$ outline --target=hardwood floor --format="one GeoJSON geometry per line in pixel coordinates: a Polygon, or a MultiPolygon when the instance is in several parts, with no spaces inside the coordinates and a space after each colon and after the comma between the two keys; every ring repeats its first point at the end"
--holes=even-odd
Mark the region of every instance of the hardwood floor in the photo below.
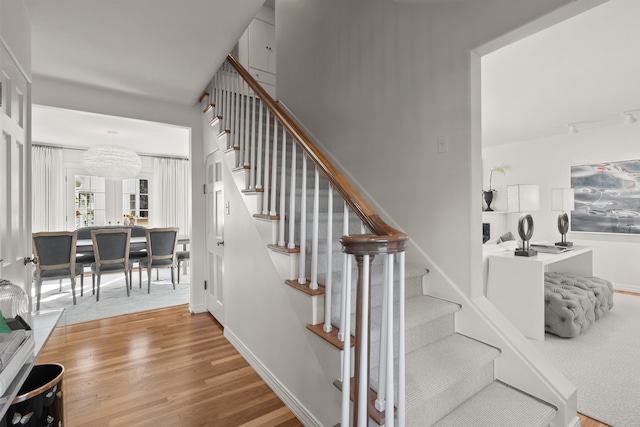
{"type": "Polygon", "coordinates": [[[605,424],[598,421],[585,416],[581,414],[578,414],[581,423],[581,427],[611,427],[607,424],[605,424]]]}
{"type": "Polygon", "coordinates": [[[43,349],[38,363],[57,362],[65,366],[63,385],[66,426],[156,426],[217,426],[275,426],[284,427],[303,426],[224,337],[222,328],[209,313],[191,315],[186,305],[173,307],[66,326],[56,330],[43,349]]]}

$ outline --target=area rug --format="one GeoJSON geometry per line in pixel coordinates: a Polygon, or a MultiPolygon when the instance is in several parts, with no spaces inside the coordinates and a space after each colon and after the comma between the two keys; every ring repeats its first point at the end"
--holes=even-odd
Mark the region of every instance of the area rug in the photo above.
{"type": "Polygon", "coordinates": [[[640,296],[614,293],[614,308],[577,337],[570,339],[564,339],[547,333],[544,342],[531,340],[532,344],[550,360],[578,389],[578,411],[590,417],[615,427],[636,427],[640,425],[640,341],[640,296]]]}
{"type": "MultiPolygon", "coordinates": [[[[170,270],[163,268],[157,281],[155,270],[152,275],[151,292],[147,294],[147,286],[146,273],[143,272],[142,288],[139,287],[137,271],[133,273],[133,285],[128,298],[126,292],[124,275],[120,274],[103,275],[100,290],[100,300],[96,302],[96,296],[92,294],[91,285],[91,276],[84,277],[84,295],[80,297],[80,286],[79,279],[76,280],[76,294],[77,304],[73,305],[71,288],[69,280],[63,280],[61,292],[58,281],[52,281],[44,282],[42,287],[41,310],[64,308],[65,312],[60,321],[60,325],[66,325],[154,309],[184,304],[188,303],[190,295],[189,276],[181,274],[180,281],[174,290],[170,280],[170,270]]],[[[35,294],[33,300],[35,306],[35,294]]]]}

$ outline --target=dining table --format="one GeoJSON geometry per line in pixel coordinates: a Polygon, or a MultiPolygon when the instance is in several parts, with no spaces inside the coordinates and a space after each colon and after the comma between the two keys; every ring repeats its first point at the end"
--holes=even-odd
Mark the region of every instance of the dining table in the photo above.
{"type": "MultiPolygon", "coordinates": [[[[93,244],[92,239],[78,239],[76,242],[76,254],[93,254],[93,244]]],[[[130,252],[146,250],[146,236],[141,236],[137,237],[130,237],[130,252]]],[[[183,246],[183,250],[186,250],[186,246],[190,243],[190,236],[178,236],[177,244],[183,246]]]]}

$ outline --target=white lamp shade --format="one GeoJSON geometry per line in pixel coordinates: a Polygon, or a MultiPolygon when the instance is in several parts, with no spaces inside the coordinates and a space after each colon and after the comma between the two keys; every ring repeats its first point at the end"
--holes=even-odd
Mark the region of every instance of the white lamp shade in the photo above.
{"type": "Polygon", "coordinates": [[[551,195],[551,209],[554,211],[573,211],[575,208],[574,190],[571,188],[553,188],[551,195]]]}
{"type": "Polygon", "coordinates": [[[124,147],[116,146],[95,146],[86,151],[83,156],[83,166],[89,175],[102,177],[113,180],[121,180],[135,177],[139,175],[142,167],[142,163],[140,157],[134,151],[124,147]]]}
{"type": "Polygon", "coordinates": [[[507,186],[507,208],[508,212],[527,212],[538,211],[540,208],[539,185],[519,184],[517,185],[513,185],[507,186]]]}

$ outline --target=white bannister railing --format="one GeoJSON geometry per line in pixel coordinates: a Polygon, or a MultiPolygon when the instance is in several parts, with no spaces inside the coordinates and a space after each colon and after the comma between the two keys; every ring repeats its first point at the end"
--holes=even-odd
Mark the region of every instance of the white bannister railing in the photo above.
{"type": "Polygon", "coordinates": [[[258,194],[258,215],[278,218],[273,244],[290,252],[299,251],[299,262],[294,282],[315,292],[324,291],[324,321],[317,327],[322,333],[335,335],[342,344],[341,368],[342,408],[341,425],[368,426],[369,415],[368,408],[370,355],[370,316],[372,293],[372,280],[382,284],[382,314],[381,331],[379,351],[376,355],[379,363],[378,389],[374,407],[385,417],[385,425],[404,427],[404,286],[404,249],[406,237],[385,224],[368,207],[342,178],[336,178],[334,170],[306,139],[265,92],[231,57],[211,80],[211,99],[215,105],[215,116],[231,134],[226,148],[237,152],[235,167],[245,170],[246,181],[243,189],[258,194]],[[334,229],[341,230],[342,257],[334,256],[334,248],[339,248],[334,229]],[[394,346],[394,311],[399,320],[399,346],[394,346]],[[353,412],[350,403],[352,373],[355,386],[353,412]],[[334,287],[338,287],[336,309],[334,314],[332,299],[334,287]],[[352,281],[357,277],[355,305],[352,301],[352,281]],[[351,349],[354,328],[356,358],[352,360],[351,349]],[[333,197],[342,198],[342,209],[334,213],[334,206],[341,207],[333,197]],[[399,303],[394,305],[394,282],[398,290],[399,303]],[[352,309],[356,306],[356,325],[351,321],[352,309]],[[399,361],[398,373],[394,376],[394,358],[399,361]],[[375,266],[382,265],[382,273],[374,276],[375,266]],[[333,283],[333,273],[342,278],[339,283],[333,283]],[[355,257],[357,268],[351,263],[355,257]],[[394,266],[399,272],[395,278],[394,266]],[[310,211],[306,203],[312,204],[310,211]]]}

